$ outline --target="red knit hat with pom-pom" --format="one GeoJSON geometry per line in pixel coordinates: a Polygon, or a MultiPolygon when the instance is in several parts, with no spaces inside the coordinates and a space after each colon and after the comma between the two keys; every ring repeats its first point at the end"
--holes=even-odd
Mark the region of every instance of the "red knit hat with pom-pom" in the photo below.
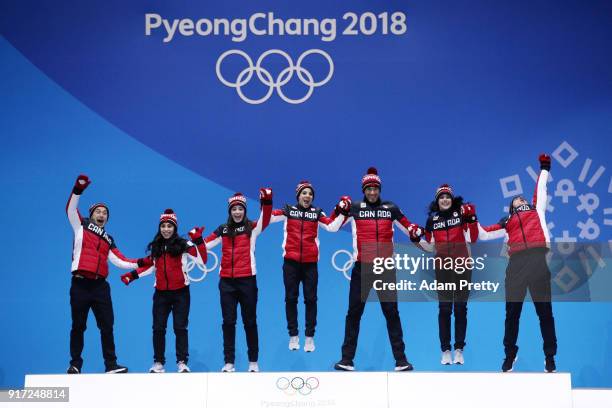
{"type": "Polygon", "coordinates": [[[165,222],[167,222],[172,223],[175,227],[175,229],[178,225],[178,220],[176,215],[174,211],[170,208],[168,208],[160,215],[160,219],[159,223],[161,224],[165,222]]]}
{"type": "Polygon", "coordinates": [[[367,174],[363,176],[362,181],[362,191],[365,191],[369,187],[376,187],[381,189],[381,179],[378,175],[378,171],[375,167],[371,167],[367,170],[367,174]]]}
{"type": "Polygon", "coordinates": [[[229,197],[228,202],[228,211],[230,211],[232,207],[236,205],[241,205],[246,211],[247,205],[247,199],[242,193],[238,192],[229,197]]]}
{"type": "Polygon", "coordinates": [[[305,189],[308,188],[311,190],[314,199],[314,196],[315,192],[312,185],[309,181],[305,180],[301,180],[303,181],[300,181],[296,188],[296,198],[299,198],[300,193],[305,189]]]}
{"type": "Polygon", "coordinates": [[[435,195],[436,202],[441,194],[446,194],[450,195],[451,199],[454,197],[453,192],[453,191],[450,185],[446,184],[442,184],[439,188],[437,188],[435,195]]]}

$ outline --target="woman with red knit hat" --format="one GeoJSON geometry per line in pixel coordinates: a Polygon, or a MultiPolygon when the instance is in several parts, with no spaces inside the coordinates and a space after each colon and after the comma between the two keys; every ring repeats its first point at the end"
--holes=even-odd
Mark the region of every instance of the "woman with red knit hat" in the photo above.
{"type": "MultiPolygon", "coordinates": [[[[309,181],[303,180],[296,186],[296,195],[297,203],[293,205],[286,204],[282,209],[276,209],[272,211],[271,223],[284,221],[283,258],[283,278],[285,289],[285,307],[287,323],[289,334],[289,350],[299,350],[297,307],[300,282],[303,286],[306,321],[304,352],[311,352],[315,350],[314,338],[317,312],[317,294],[319,247],[318,232],[319,226],[328,231],[335,232],[341,227],[345,217],[334,213],[331,217],[327,217],[323,210],[312,205],[315,194],[314,188],[309,181]]],[[[348,209],[348,201],[343,205],[348,209]]]]}
{"type": "MultiPolygon", "coordinates": [[[[464,204],[462,196],[455,196],[451,187],[447,184],[443,184],[436,190],[434,200],[430,203],[424,238],[417,245],[430,252],[435,252],[435,257],[441,261],[435,265],[443,266],[449,264],[448,260],[456,260],[462,257],[461,265],[466,265],[464,260],[470,256],[469,242],[476,242],[478,235],[475,208],[472,204],[464,204]]],[[[441,364],[445,365],[456,364],[464,364],[463,350],[465,346],[465,342],[467,326],[467,303],[470,291],[466,289],[456,290],[438,290],[439,310],[438,318],[439,328],[439,337],[442,351],[441,364]],[[451,316],[454,312],[455,319],[455,341],[454,345],[455,353],[453,358],[451,351],[451,316]]],[[[459,289],[461,280],[471,282],[471,269],[466,269],[462,266],[459,268],[436,268],[435,274],[437,282],[452,283],[459,289]]]]}
{"type": "MultiPolygon", "coordinates": [[[[375,258],[392,258],[394,251],[393,237],[394,233],[394,226],[413,239],[424,233],[421,228],[407,219],[397,205],[390,201],[382,201],[380,196],[381,180],[376,169],[371,166],[362,180],[363,201],[352,202],[347,211],[346,218],[350,221],[353,233],[354,265],[351,275],[348,308],[345,325],[345,334],[342,349],[342,359],[333,366],[336,370],[354,371],[353,361],[356,351],[360,322],[368,296],[375,280],[382,280],[386,283],[396,282],[396,272],[394,268],[387,269],[380,274],[373,274],[373,263],[375,258]]],[[[396,371],[411,371],[413,367],[406,358],[403,334],[397,303],[397,293],[393,291],[377,291],[382,311],[386,320],[388,333],[394,358],[396,371]]]]}
{"type": "Polygon", "coordinates": [[[256,315],[257,297],[258,291],[256,277],[255,246],[257,237],[269,225],[272,209],[272,190],[268,188],[261,188],[260,193],[261,212],[258,221],[252,221],[247,218],[247,199],[242,193],[236,193],[228,199],[228,219],[226,223],[221,225],[205,239],[207,249],[222,244],[222,252],[219,287],[223,322],[222,326],[223,336],[224,360],[223,372],[235,372],[235,335],[238,303],[240,308],[247,341],[249,365],[248,372],[258,372],[258,333],[256,315]]]}
{"type": "Polygon", "coordinates": [[[179,373],[190,372],[188,361],[188,318],[190,307],[190,300],[189,279],[185,270],[188,261],[192,260],[201,265],[205,265],[207,258],[206,248],[202,237],[203,227],[196,227],[189,232],[191,241],[186,240],[178,235],[178,218],[172,209],[166,209],[164,213],[160,215],[158,230],[152,241],[148,244],[147,249],[150,254],[138,269],[127,273],[121,276],[121,280],[127,285],[140,277],[155,273],[155,290],[153,298],[153,337],[154,363],[150,370],[151,373],[165,373],[165,337],[168,318],[171,311],[173,316],[173,325],[176,341],[176,355],[177,369],[179,373]]]}

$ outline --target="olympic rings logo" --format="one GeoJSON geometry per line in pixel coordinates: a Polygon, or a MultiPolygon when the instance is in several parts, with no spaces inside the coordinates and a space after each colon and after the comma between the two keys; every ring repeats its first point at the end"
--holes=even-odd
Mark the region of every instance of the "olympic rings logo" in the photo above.
{"type": "Polygon", "coordinates": [[[235,88],[240,98],[245,102],[252,104],[260,104],[268,100],[276,90],[280,98],[286,102],[292,104],[299,104],[304,102],[310,98],[315,88],[325,85],[332,78],[334,71],[334,64],[332,59],[325,51],[318,49],[311,49],[304,52],[300,55],[295,64],[290,56],[284,51],[277,49],[272,49],[265,52],[258,58],[255,64],[249,55],[242,50],[232,49],[221,54],[216,63],[216,74],[221,83],[228,87],[235,88]],[[221,71],[221,65],[225,58],[231,55],[239,55],[247,62],[248,66],[241,71],[234,82],[229,81],[222,76],[221,71]],[[315,81],[312,74],[302,66],[304,59],[313,54],[318,54],[322,56],[327,60],[329,68],[327,76],[319,81],[315,81]],[[293,77],[297,73],[297,78],[308,87],[306,94],[302,97],[298,99],[294,99],[287,97],[281,88],[288,83],[293,77]],[[244,94],[242,87],[251,81],[254,72],[260,82],[269,87],[265,95],[258,99],[251,99],[244,94]],[[267,69],[261,67],[265,58],[274,54],[282,56],[287,62],[288,66],[281,71],[275,79],[267,69]]]}
{"type": "Polygon", "coordinates": [[[351,278],[348,272],[353,266],[355,261],[354,262],[353,254],[347,250],[337,250],[332,256],[331,262],[333,267],[338,271],[343,273],[345,278],[350,281],[351,278]],[[344,263],[342,267],[339,267],[336,262],[336,257],[341,254],[345,254],[349,256],[348,260],[344,263]]]}
{"type": "Polygon", "coordinates": [[[300,394],[305,396],[310,394],[319,387],[319,382],[318,378],[314,377],[309,377],[304,380],[303,378],[298,376],[291,379],[287,377],[279,377],[276,382],[276,388],[284,392],[288,396],[293,396],[299,393],[300,394]]]}
{"type": "Polygon", "coordinates": [[[201,281],[206,277],[208,273],[213,271],[217,268],[219,264],[219,260],[217,255],[213,252],[207,250],[208,257],[212,257],[214,260],[213,267],[207,268],[205,264],[203,266],[194,261],[191,257],[185,266],[185,271],[190,282],[197,282],[201,281]],[[202,271],[202,276],[195,278],[190,275],[190,272],[196,267],[202,271]]]}

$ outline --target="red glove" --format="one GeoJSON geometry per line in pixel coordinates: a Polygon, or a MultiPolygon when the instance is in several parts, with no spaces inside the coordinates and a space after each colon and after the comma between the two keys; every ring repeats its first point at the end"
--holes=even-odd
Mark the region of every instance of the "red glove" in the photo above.
{"type": "Polygon", "coordinates": [[[272,190],[271,188],[260,188],[260,203],[263,204],[271,204],[273,195],[272,190]]]}
{"type": "Polygon", "coordinates": [[[421,238],[424,234],[424,230],[420,227],[416,226],[417,227],[411,227],[409,230],[409,237],[412,242],[419,242],[421,238]]]}
{"type": "Polygon", "coordinates": [[[350,196],[344,196],[340,197],[340,200],[336,206],[335,210],[336,214],[341,214],[347,216],[348,216],[352,202],[350,196]]]}
{"type": "Polygon", "coordinates": [[[139,277],[136,271],[134,270],[121,275],[121,280],[125,285],[129,285],[130,282],[139,278],[139,277]]]}
{"type": "Polygon", "coordinates": [[[88,176],[82,174],[77,177],[77,179],[73,188],[73,193],[79,195],[84,191],[91,182],[88,176]]]}
{"type": "Polygon", "coordinates": [[[204,230],[204,226],[200,226],[202,227],[195,227],[191,230],[189,232],[189,236],[191,240],[195,245],[199,245],[203,243],[203,240],[202,235],[204,230]]]}
{"type": "Polygon", "coordinates": [[[466,203],[461,206],[461,212],[464,222],[476,222],[477,220],[475,207],[474,205],[470,203],[466,203]]]}
{"type": "Polygon", "coordinates": [[[542,169],[550,171],[551,165],[551,160],[550,156],[544,153],[543,153],[539,155],[540,168],[542,169]]]}

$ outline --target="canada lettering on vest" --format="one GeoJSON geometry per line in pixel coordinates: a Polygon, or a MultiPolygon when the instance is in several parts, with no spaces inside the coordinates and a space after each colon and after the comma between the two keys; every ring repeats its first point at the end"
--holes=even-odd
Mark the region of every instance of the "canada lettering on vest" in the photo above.
{"type": "Polygon", "coordinates": [[[362,218],[391,218],[391,211],[387,210],[360,210],[359,213],[359,217],[362,218]]]}
{"type": "Polygon", "coordinates": [[[87,229],[91,231],[102,237],[105,240],[110,243],[111,243],[110,237],[108,235],[104,229],[90,222],[87,229]]]}
{"type": "Polygon", "coordinates": [[[318,217],[317,216],[316,212],[307,212],[305,213],[301,211],[297,210],[291,210],[289,213],[290,216],[293,217],[303,218],[304,217],[311,219],[315,219],[318,217]]]}

